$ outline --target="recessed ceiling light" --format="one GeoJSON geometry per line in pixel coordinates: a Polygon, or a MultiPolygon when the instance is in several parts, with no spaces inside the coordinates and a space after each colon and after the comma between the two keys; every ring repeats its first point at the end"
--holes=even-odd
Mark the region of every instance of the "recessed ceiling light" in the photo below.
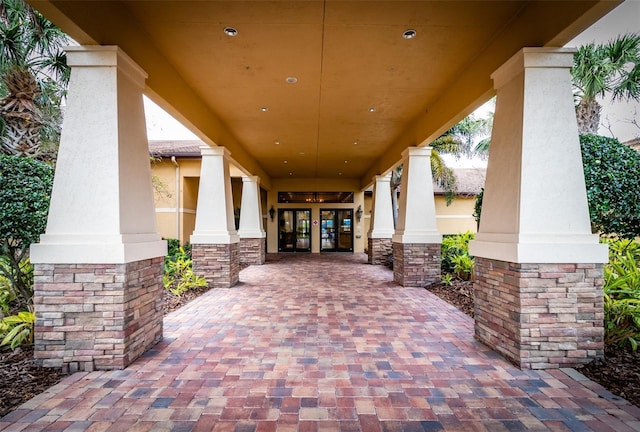
{"type": "Polygon", "coordinates": [[[341,176],[342,174],[342,172],[339,172],[338,175],[341,176]]]}
{"type": "Polygon", "coordinates": [[[298,79],[295,77],[287,77],[286,80],[286,82],[292,84],[297,83],[298,79]]]}
{"type": "Polygon", "coordinates": [[[289,175],[292,176],[292,172],[289,172],[289,175]]]}
{"type": "Polygon", "coordinates": [[[275,145],[280,145],[280,141],[276,140],[275,143],[275,145]]]}
{"type": "Polygon", "coordinates": [[[346,164],[349,162],[346,160],[343,162],[346,164]]]}
{"type": "Polygon", "coordinates": [[[237,36],[238,32],[235,28],[231,27],[225,27],[223,31],[228,36],[233,37],[237,36]]]}
{"type": "Polygon", "coordinates": [[[353,145],[358,145],[358,141],[357,140],[353,142],[353,145]]]}
{"type": "Polygon", "coordinates": [[[260,111],[265,112],[269,111],[268,110],[268,107],[262,107],[261,106],[260,111]]]}
{"type": "Polygon", "coordinates": [[[374,107],[369,107],[368,110],[370,112],[375,112],[376,110],[376,108],[374,107]]]}
{"type": "Polygon", "coordinates": [[[409,29],[405,31],[402,36],[405,39],[411,39],[416,37],[417,33],[416,31],[412,29],[409,29]]]}
{"type": "Polygon", "coordinates": [[[284,160],[284,164],[287,164],[289,162],[286,160],[284,160]]]}

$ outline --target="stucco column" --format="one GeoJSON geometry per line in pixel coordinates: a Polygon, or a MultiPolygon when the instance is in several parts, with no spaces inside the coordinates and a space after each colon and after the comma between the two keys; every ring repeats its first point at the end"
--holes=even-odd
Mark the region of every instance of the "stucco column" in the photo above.
{"type": "Polygon", "coordinates": [[[264,264],[265,260],[266,234],[263,228],[262,207],[260,194],[259,177],[255,176],[244,176],[243,181],[241,203],[240,220],[238,234],[240,238],[240,263],[250,265],[255,264],[259,265],[264,264]]]}
{"type": "Polygon", "coordinates": [[[70,371],[123,368],[162,337],[162,314],[161,306],[163,257],[166,253],[166,244],[156,230],[142,93],[145,85],[146,73],[118,48],[109,46],[67,47],[67,61],[71,68],[71,78],[46,231],[31,249],[31,260],[35,266],[34,302],[36,314],[35,335],[35,355],[46,366],[61,367],[70,371]]]}
{"type": "Polygon", "coordinates": [[[212,148],[208,146],[201,146],[202,157],[195,226],[194,231],[190,239],[192,246],[193,268],[195,273],[206,278],[210,285],[216,287],[231,287],[239,281],[239,239],[235,227],[231,181],[229,167],[229,160],[230,153],[223,147],[212,148]]]}
{"type": "Polygon", "coordinates": [[[368,234],[368,263],[378,265],[386,265],[390,262],[392,255],[392,237],[395,231],[394,224],[390,182],[391,184],[391,173],[386,175],[376,176],[374,179],[374,184],[370,230],[368,234]]]}
{"type": "Polygon", "coordinates": [[[571,366],[584,363],[603,355],[602,265],[607,260],[607,247],[598,243],[598,236],[591,233],[586,193],[569,70],[573,63],[573,50],[560,48],[524,48],[491,75],[498,94],[479,232],[470,246],[470,253],[476,257],[476,337],[524,368],[543,368],[571,366]]]}
{"type": "Polygon", "coordinates": [[[398,219],[395,233],[393,236],[394,280],[404,286],[424,286],[440,278],[440,261],[442,237],[437,229],[433,188],[430,159],[432,149],[428,147],[410,147],[403,152],[403,172],[402,176],[398,219]]]}

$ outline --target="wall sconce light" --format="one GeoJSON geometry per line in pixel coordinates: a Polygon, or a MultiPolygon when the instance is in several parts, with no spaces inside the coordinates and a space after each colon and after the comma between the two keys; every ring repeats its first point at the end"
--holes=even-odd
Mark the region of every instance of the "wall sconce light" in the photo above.
{"type": "Polygon", "coordinates": [[[358,222],[360,221],[362,216],[363,212],[361,205],[359,205],[356,211],[356,218],[358,222]]]}
{"type": "Polygon", "coordinates": [[[269,215],[272,222],[274,219],[275,214],[275,210],[273,206],[274,205],[272,205],[268,212],[269,212],[269,215]]]}

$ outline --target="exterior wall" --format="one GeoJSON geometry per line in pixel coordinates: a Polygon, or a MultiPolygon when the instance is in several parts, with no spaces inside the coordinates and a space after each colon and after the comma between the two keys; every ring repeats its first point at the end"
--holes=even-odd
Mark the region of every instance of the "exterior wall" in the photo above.
{"type": "MultiPolygon", "coordinates": [[[[364,192],[359,191],[359,181],[355,179],[299,179],[295,180],[283,179],[272,180],[272,189],[267,194],[267,209],[274,207],[276,214],[273,221],[268,217],[266,230],[267,236],[268,253],[278,253],[277,209],[281,208],[310,208],[312,221],[320,221],[320,209],[331,208],[349,208],[354,209],[354,252],[359,253],[364,252],[367,239],[367,234],[364,228],[364,192]],[[277,195],[279,191],[354,191],[354,202],[342,204],[324,204],[320,203],[298,204],[278,204],[277,195]],[[363,207],[363,216],[361,220],[357,221],[355,214],[359,204],[363,207]]],[[[316,225],[312,224],[311,243],[313,253],[320,253],[320,223],[316,225]]]]}
{"type": "Polygon", "coordinates": [[[468,197],[464,196],[457,196],[448,207],[445,197],[441,195],[435,195],[436,220],[438,231],[442,234],[455,234],[469,231],[474,233],[477,232],[477,224],[473,216],[475,201],[475,196],[468,197]]]}
{"type": "Polygon", "coordinates": [[[34,275],[34,302],[36,314],[35,333],[35,358],[46,367],[61,367],[65,372],[90,371],[97,369],[123,369],[161,339],[163,311],[161,306],[162,292],[163,257],[124,264],[35,264],[34,275]]]}
{"type": "Polygon", "coordinates": [[[179,168],[174,165],[170,158],[165,158],[157,162],[152,163],[151,172],[157,181],[154,190],[154,196],[156,211],[156,220],[158,232],[165,238],[178,238],[183,245],[189,238],[193,232],[195,225],[195,217],[200,171],[200,159],[178,159],[179,168]],[[176,185],[176,169],[179,173],[178,185],[176,185]]]}
{"type": "Polygon", "coordinates": [[[477,338],[523,368],[539,369],[577,366],[604,356],[603,299],[603,264],[518,264],[484,258],[476,257],[475,308],[475,325],[477,338]]]}
{"type": "MultiPolygon", "coordinates": [[[[277,216],[277,208],[312,208],[312,219],[319,220],[319,208],[353,208],[354,213],[360,203],[364,213],[360,222],[354,221],[356,225],[354,236],[354,252],[364,252],[368,247],[367,234],[370,228],[372,197],[358,191],[358,182],[349,180],[321,179],[292,181],[286,179],[273,181],[273,189],[269,192],[262,190],[262,197],[264,228],[267,233],[267,249],[269,253],[277,253],[277,228],[276,221],[271,221],[267,213],[273,204],[277,216]],[[277,204],[277,191],[332,191],[351,190],[355,191],[355,202],[347,204],[308,204],[277,204]]],[[[154,193],[156,201],[156,214],[158,230],[164,238],[179,238],[182,243],[187,242],[195,227],[195,216],[199,181],[200,159],[179,159],[180,171],[179,210],[179,221],[178,236],[176,235],[175,166],[168,157],[161,161],[152,164],[152,175],[157,176],[164,186],[167,194],[154,193]]],[[[476,232],[477,227],[472,215],[476,197],[457,197],[448,207],[443,196],[435,195],[437,225],[440,234],[454,234],[467,231],[476,232]]],[[[240,207],[242,185],[240,178],[232,178],[234,210],[240,207]]],[[[319,252],[319,227],[317,232],[313,232],[312,252],[319,252]]]]}

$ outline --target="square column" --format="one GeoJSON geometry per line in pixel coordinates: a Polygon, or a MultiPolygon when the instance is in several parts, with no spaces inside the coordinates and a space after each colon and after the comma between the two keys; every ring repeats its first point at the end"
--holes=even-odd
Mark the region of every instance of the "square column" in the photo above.
{"type": "Polygon", "coordinates": [[[431,148],[427,147],[422,148],[410,147],[403,152],[403,173],[402,177],[397,228],[393,236],[394,280],[402,286],[422,287],[439,279],[442,236],[438,232],[436,223],[435,204],[430,160],[431,148]]]}
{"type": "Polygon", "coordinates": [[[390,183],[391,181],[391,172],[389,174],[375,177],[372,206],[372,212],[370,230],[368,234],[368,260],[369,264],[380,265],[386,265],[390,263],[392,256],[392,237],[395,231],[393,217],[393,212],[390,183]]]}
{"type": "Polygon", "coordinates": [[[266,234],[263,228],[263,223],[259,181],[259,177],[255,176],[245,176],[243,179],[240,219],[238,234],[240,239],[240,263],[247,265],[260,265],[264,264],[266,256],[266,234]]]}
{"type": "Polygon", "coordinates": [[[608,260],[607,248],[591,230],[569,69],[573,63],[573,50],[560,48],[524,48],[491,75],[498,94],[479,232],[470,245],[470,253],[476,257],[475,309],[476,337],[523,368],[547,368],[577,366],[603,356],[602,264],[608,260]]]}
{"type": "Polygon", "coordinates": [[[228,288],[234,286],[239,280],[239,238],[235,228],[231,182],[229,167],[229,159],[230,153],[223,147],[212,148],[208,146],[201,146],[202,158],[195,227],[194,231],[190,239],[192,246],[192,259],[194,272],[208,280],[210,286],[228,288]]]}
{"type": "Polygon", "coordinates": [[[31,249],[31,260],[34,264],[35,356],[43,365],[67,370],[122,369],[162,338],[162,273],[166,244],[156,230],[142,93],[145,85],[146,73],[118,48],[109,46],[67,47],[67,61],[72,70],[68,98],[46,231],[31,249]]]}

